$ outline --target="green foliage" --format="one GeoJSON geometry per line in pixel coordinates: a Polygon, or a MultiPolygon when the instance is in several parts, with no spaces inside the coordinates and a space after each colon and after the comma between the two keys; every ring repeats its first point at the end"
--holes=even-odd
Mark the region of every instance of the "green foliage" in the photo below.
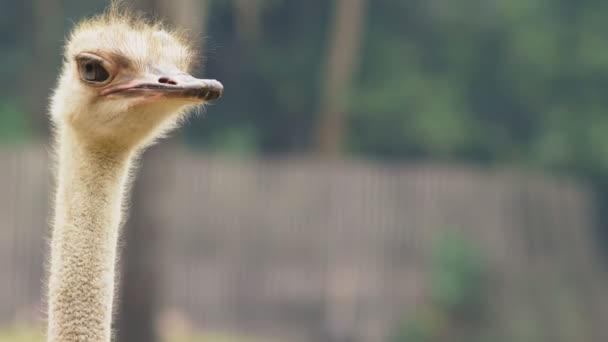
{"type": "Polygon", "coordinates": [[[211,150],[216,151],[225,155],[244,156],[255,154],[255,149],[257,145],[257,131],[250,125],[245,125],[225,129],[211,136],[209,146],[211,150]]]}
{"type": "Polygon", "coordinates": [[[353,153],[400,158],[432,157],[529,164],[554,169],[568,169],[594,175],[608,171],[608,120],[605,112],[608,104],[603,92],[608,84],[608,47],[602,43],[607,37],[603,26],[608,13],[608,5],[597,0],[571,1],[532,1],[520,0],[493,2],[467,0],[456,2],[410,1],[406,3],[387,1],[373,1],[369,15],[369,31],[366,37],[360,76],[354,87],[351,104],[350,143],[353,153]]]}
{"type": "Polygon", "coordinates": [[[486,284],[485,279],[487,269],[483,255],[476,247],[474,243],[455,233],[447,233],[438,238],[433,248],[430,275],[427,280],[429,291],[429,304],[415,312],[415,316],[405,322],[397,328],[390,342],[423,342],[444,341],[446,336],[452,336],[450,341],[473,341],[472,331],[465,336],[451,335],[454,327],[465,325],[470,326],[483,326],[479,322],[483,316],[484,304],[487,300],[486,284]]]}
{"type": "Polygon", "coordinates": [[[330,19],[329,2],[322,0],[305,1],[264,1],[262,9],[262,32],[256,41],[242,41],[238,39],[234,24],[237,20],[231,3],[214,0],[209,17],[209,48],[205,74],[223,81],[226,88],[226,97],[213,107],[212,114],[204,120],[198,120],[187,126],[187,137],[191,143],[201,145],[216,145],[214,136],[232,135],[232,127],[246,127],[255,131],[247,135],[256,137],[247,140],[251,145],[245,150],[265,153],[282,153],[303,148],[310,145],[315,124],[320,78],[319,71],[324,54],[327,28],[330,19]]]}
{"type": "MultiPolygon", "coordinates": [[[[608,15],[608,4],[599,0],[552,0],[540,1],[518,0],[492,2],[476,0],[446,1],[414,0],[410,1],[374,0],[367,3],[358,72],[347,100],[347,146],[350,154],[393,159],[433,158],[530,165],[555,170],[571,170],[586,175],[602,177],[608,170],[608,120],[605,114],[608,102],[603,90],[608,88],[608,50],[605,20],[608,15]]],[[[250,42],[239,38],[237,32],[239,21],[231,1],[213,0],[209,6],[205,74],[222,80],[226,86],[226,97],[215,106],[205,120],[193,120],[187,128],[188,142],[218,150],[268,154],[307,150],[314,146],[321,86],[333,11],[332,2],[323,0],[297,1],[267,0],[260,2],[260,34],[250,42]]],[[[35,56],[27,44],[36,34],[34,5],[30,0],[9,5],[7,22],[0,25],[0,30],[13,33],[4,36],[0,68],[9,79],[24,80],[0,84],[3,95],[23,94],[31,82],[54,78],[56,70],[49,70],[47,75],[29,75],[14,67],[23,61],[34,63],[34,58],[60,60],[55,56],[35,56]]],[[[27,124],[26,118],[40,113],[19,113],[17,105],[3,103],[0,121],[0,139],[13,141],[22,135],[27,124]]],[[[65,18],[75,19],[103,8],[105,1],[97,0],[91,4],[70,0],[57,12],[65,18]]],[[[67,30],[71,20],[62,20],[61,26],[67,30]]]]}
{"type": "Polygon", "coordinates": [[[426,308],[425,312],[420,313],[412,319],[403,323],[396,331],[394,335],[390,338],[390,342],[429,342],[438,341],[438,339],[446,327],[446,321],[442,312],[431,308],[426,308]]]}
{"type": "Polygon", "coordinates": [[[444,310],[460,314],[480,309],[484,299],[484,280],[485,266],[483,257],[473,243],[456,234],[448,234],[441,237],[435,247],[433,253],[432,272],[430,281],[431,291],[431,299],[436,305],[444,310]]]}

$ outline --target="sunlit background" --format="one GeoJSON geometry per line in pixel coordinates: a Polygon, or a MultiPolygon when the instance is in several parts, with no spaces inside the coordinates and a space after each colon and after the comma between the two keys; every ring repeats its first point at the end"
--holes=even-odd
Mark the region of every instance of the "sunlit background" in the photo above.
{"type": "MultiPolygon", "coordinates": [[[[440,342],[536,342],[607,341],[608,297],[606,280],[608,187],[608,2],[600,0],[166,0],[124,1],[152,16],[189,30],[196,38],[205,58],[196,74],[224,82],[225,96],[164,143],[147,151],[135,186],[129,219],[124,228],[120,296],[117,306],[116,341],[121,342],[440,342]]],[[[50,136],[45,107],[60,64],[63,38],[78,19],[103,11],[108,1],[50,0],[2,1],[0,8],[0,342],[43,342],[45,301],[43,297],[52,179],[49,169],[50,136]]]]}

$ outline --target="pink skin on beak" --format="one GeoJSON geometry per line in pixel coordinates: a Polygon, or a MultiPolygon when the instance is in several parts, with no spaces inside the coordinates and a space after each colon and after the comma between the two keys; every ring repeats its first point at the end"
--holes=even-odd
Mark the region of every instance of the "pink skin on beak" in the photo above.
{"type": "Polygon", "coordinates": [[[162,98],[178,98],[200,102],[206,102],[218,99],[222,96],[223,90],[223,85],[216,80],[206,79],[198,79],[188,74],[180,72],[174,73],[164,73],[160,75],[149,74],[142,78],[135,79],[109,88],[104,89],[99,93],[102,96],[118,95],[132,97],[142,96],[152,101],[162,98]]]}

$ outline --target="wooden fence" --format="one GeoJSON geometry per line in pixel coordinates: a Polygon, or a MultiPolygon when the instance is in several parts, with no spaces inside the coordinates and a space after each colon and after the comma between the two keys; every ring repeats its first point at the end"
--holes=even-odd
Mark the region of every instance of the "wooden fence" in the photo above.
{"type": "MultiPolygon", "coordinates": [[[[279,336],[284,341],[384,341],[401,322],[414,322],[437,310],[432,302],[434,255],[438,241],[447,236],[456,236],[480,251],[485,269],[484,320],[476,330],[491,340],[522,341],[608,341],[604,321],[608,313],[604,276],[594,241],[594,210],[589,189],[574,180],[499,170],[440,164],[380,164],[350,161],[328,163],[308,160],[229,160],[199,155],[176,149],[166,155],[165,172],[145,185],[151,195],[146,197],[146,207],[166,229],[162,229],[158,266],[162,272],[162,302],[166,312],[179,312],[197,328],[246,332],[264,336],[279,336]]],[[[40,293],[44,271],[50,179],[46,150],[30,147],[0,151],[0,324],[37,318],[43,308],[40,293]]]]}

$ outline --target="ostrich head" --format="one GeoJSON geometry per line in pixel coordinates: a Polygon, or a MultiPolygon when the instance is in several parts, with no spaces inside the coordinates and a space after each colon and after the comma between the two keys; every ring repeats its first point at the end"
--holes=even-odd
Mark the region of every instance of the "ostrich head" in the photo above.
{"type": "Polygon", "coordinates": [[[121,149],[131,150],[144,146],[176,125],[189,109],[218,98],[222,95],[223,87],[218,81],[193,78],[188,72],[197,57],[181,34],[164,29],[161,24],[148,22],[128,14],[120,14],[114,9],[101,16],[81,23],[74,29],[65,46],[63,70],[51,102],[51,115],[54,125],[60,130],[67,129],[78,137],[79,142],[95,144],[121,149]]]}

